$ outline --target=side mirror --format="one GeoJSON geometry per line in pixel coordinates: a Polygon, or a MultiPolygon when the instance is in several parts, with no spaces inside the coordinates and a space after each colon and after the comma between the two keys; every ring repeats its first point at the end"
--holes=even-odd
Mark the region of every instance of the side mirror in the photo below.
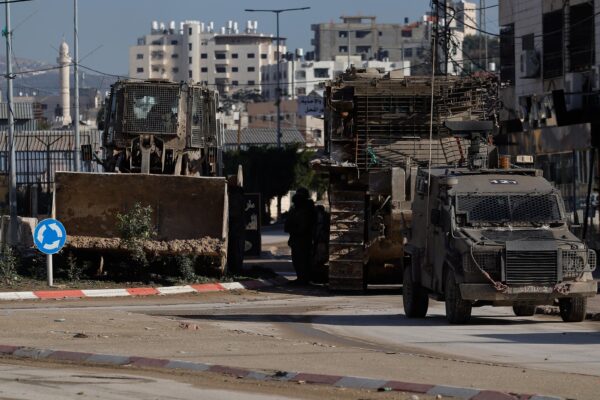
{"type": "Polygon", "coordinates": [[[430,220],[433,225],[438,226],[439,226],[441,217],[441,213],[439,209],[432,209],[431,212],[431,216],[430,220]]]}

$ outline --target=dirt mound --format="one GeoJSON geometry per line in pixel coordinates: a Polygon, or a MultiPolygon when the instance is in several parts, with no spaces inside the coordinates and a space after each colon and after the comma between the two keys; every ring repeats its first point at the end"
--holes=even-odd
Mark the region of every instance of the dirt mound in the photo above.
{"type": "MultiPolygon", "coordinates": [[[[207,237],[199,239],[179,239],[167,241],[151,240],[144,241],[144,250],[149,253],[160,254],[193,254],[209,256],[220,257],[225,250],[223,241],[218,239],[207,237]]],[[[88,236],[72,236],[68,235],[66,246],[76,249],[81,249],[103,251],[127,251],[127,248],[119,238],[108,238],[88,236]]]]}

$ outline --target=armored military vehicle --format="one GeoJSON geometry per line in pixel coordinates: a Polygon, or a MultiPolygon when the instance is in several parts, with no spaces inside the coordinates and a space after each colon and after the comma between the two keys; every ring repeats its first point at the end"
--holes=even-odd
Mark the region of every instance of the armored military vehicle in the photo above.
{"type": "Polygon", "coordinates": [[[327,84],[325,94],[325,157],[313,163],[315,168],[326,173],[329,180],[329,209],[331,213],[327,243],[318,243],[318,248],[329,254],[318,254],[318,259],[326,260],[326,265],[317,265],[317,275],[326,270],[330,289],[338,291],[361,291],[369,284],[385,284],[402,283],[405,231],[411,227],[411,202],[413,201],[417,167],[424,165],[466,164],[470,140],[466,137],[453,137],[445,124],[448,120],[463,122],[479,122],[494,119],[497,82],[493,76],[466,77],[450,76],[431,77],[423,76],[404,76],[402,70],[384,72],[374,69],[360,69],[352,68],[327,84]]]}
{"type": "Polygon", "coordinates": [[[463,324],[469,321],[473,306],[512,306],[516,316],[532,316],[538,305],[559,305],[561,318],[568,323],[585,319],[587,298],[596,295],[597,285],[591,275],[596,266],[596,254],[570,232],[561,195],[541,174],[539,170],[525,168],[491,169],[484,167],[426,167],[418,170],[416,184],[416,194],[412,204],[413,227],[410,232],[403,281],[403,299],[406,316],[412,318],[422,318],[427,314],[429,298],[445,301],[447,319],[451,323],[463,324]]]}
{"type": "Polygon", "coordinates": [[[218,176],[220,160],[218,149],[221,141],[217,120],[218,93],[197,84],[159,80],[143,81],[118,81],[112,86],[100,127],[103,131],[103,154],[100,160],[104,167],[104,173],[57,172],[56,177],[55,214],[64,224],[69,235],[67,244],[74,249],[103,252],[119,250],[120,242],[118,237],[116,215],[127,211],[136,203],[152,206],[156,236],[144,244],[148,252],[166,254],[194,254],[217,258],[221,269],[225,267],[228,216],[226,180],[218,176]]]}

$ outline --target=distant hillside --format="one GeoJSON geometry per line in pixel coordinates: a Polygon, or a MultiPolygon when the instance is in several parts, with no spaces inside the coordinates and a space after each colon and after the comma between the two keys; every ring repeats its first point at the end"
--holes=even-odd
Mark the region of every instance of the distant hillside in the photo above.
{"type": "MultiPolygon", "coordinates": [[[[18,74],[14,82],[14,92],[17,97],[20,93],[30,95],[35,92],[41,95],[50,95],[59,93],[59,74],[58,70],[49,70],[22,74],[18,74]]],[[[80,87],[86,87],[95,88],[102,91],[106,91],[110,89],[110,85],[116,80],[115,78],[89,73],[83,69],[80,69],[80,87]]],[[[13,64],[13,71],[16,73],[20,71],[34,71],[55,66],[55,64],[26,59],[17,59],[13,64]]],[[[6,94],[6,79],[0,79],[0,90],[2,90],[3,102],[6,94]]],[[[6,63],[4,57],[0,57],[0,73],[4,74],[6,70],[6,63]]],[[[71,88],[73,88],[73,77],[71,72],[71,88]]]]}

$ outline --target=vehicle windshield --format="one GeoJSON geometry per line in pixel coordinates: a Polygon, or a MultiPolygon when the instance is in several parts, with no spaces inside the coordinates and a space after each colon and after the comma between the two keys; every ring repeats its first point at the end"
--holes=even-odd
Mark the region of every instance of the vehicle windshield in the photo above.
{"type": "Polygon", "coordinates": [[[124,89],[126,91],[124,127],[124,131],[135,133],[147,133],[170,134],[176,133],[177,120],[179,97],[179,86],[149,85],[141,84],[139,85],[131,85],[124,89]]]}
{"type": "Polygon", "coordinates": [[[548,194],[461,194],[456,197],[456,211],[459,225],[513,224],[518,225],[535,225],[562,222],[563,218],[558,196],[553,193],[548,194]]]}

